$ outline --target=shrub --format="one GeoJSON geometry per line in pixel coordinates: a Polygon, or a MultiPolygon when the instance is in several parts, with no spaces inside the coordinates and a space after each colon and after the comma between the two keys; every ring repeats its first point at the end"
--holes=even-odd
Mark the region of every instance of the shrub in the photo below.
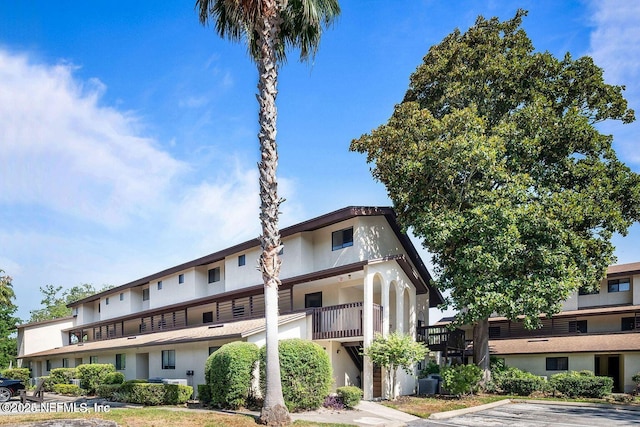
{"type": "Polygon", "coordinates": [[[115,394],[121,391],[122,384],[104,384],[98,386],[96,391],[96,395],[103,398],[110,400],[115,400],[115,394]]]}
{"type": "Polygon", "coordinates": [[[0,374],[4,378],[20,380],[26,385],[29,385],[30,372],[28,368],[9,368],[1,371],[0,374]]]}
{"type": "Polygon", "coordinates": [[[360,403],[363,396],[363,391],[359,387],[351,386],[338,387],[336,391],[339,398],[340,397],[345,406],[349,408],[353,408],[360,403]]]}
{"type": "Polygon", "coordinates": [[[67,395],[78,396],[86,394],[85,390],[82,390],[78,385],[72,384],[54,384],[53,387],[54,392],[60,394],[67,395]]]}
{"type": "Polygon", "coordinates": [[[104,377],[102,384],[112,385],[116,384],[120,384],[124,383],[125,377],[121,372],[111,372],[107,374],[104,377]]]}
{"type": "Polygon", "coordinates": [[[579,372],[571,371],[573,372],[555,374],[551,376],[550,383],[551,387],[555,390],[570,398],[578,397],[601,398],[611,393],[613,386],[613,378],[602,376],[594,376],[593,373],[583,371],[579,372]]]}
{"type": "Polygon", "coordinates": [[[251,395],[251,388],[254,369],[259,357],[259,349],[255,344],[243,342],[233,342],[225,345],[210,355],[205,364],[205,379],[210,388],[210,403],[223,407],[236,408],[246,406],[251,395]]]}
{"type": "Polygon", "coordinates": [[[211,403],[211,389],[209,385],[210,384],[198,384],[197,386],[198,396],[198,400],[202,403],[207,404],[207,405],[211,403]]]}
{"type": "Polygon", "coordinates": [[[323,407],[334,410],[342,410],[345,408],[345,404],[344,404],[342,399],[336,395],[330,395],[325,398],[325,399],[323,403],[323,407]]]}
{"type": "Polygon", "coordinates": [[[83,364],[76,367],[77,374],[81,381],[80,386],[87,391],[88,394],[95,394],[98,386],[104,383],[104,379],[108,373],[115,372],[115,366],[111,364],[83,364]]]}
{"type": "MultiPolygon", "coordinates": [[[[319,408],[323,403],[325,398],[329,393],[333,380],[329,357],[322,347],[315,343],[300,339],[288,339],[279,342],[279,353],[283,394],[286,405],[289,411],[294,411],[319,408]]],[[[260,372],[261,386],[264,396],[265,386],[265,369],[266,347],[260,348],[260,372]]]]}
{"type": "Polygon", "coordinates": [[[457,395],[472,394],[477,390],[478,384],[482,377],[482,370],[478,366],[470,364],[472,365],[460,365],[443,368],[441,372],[443,386],[450,394],[457,395]]]}
{"type": "Polygon", "coordinates": [[[43,390],[47,392],[53,392],[53,388],[54,384],[50,381],[50,377],[48,376],[41,376],[40,378],[39,376],[39,381],[43,381],[43,390]]]}
{"type": "Polygon", "coordinates": [[[112,396],[118,400],[133,403],[151,406],[167,404],[185,404],[192,394],[193,390],[192,386],[187,386],[174,384],[148,383],[131,382],[133,383],[124,384],[120,386],[119,390],[114,390],[112,396]]]}
{"type": "Polygon", "coordinates": [[[71,384],[71,379],[76,378],[77,373],[76,372],[76,368],[55,368],[50,371],[49,380],[50,384],[53,386],[57,384],[71,384]]]}
{"type": "Polygon", "coordinates": [[[523,396],[527,396],[536,391],[542,391],[545,389],[546,383],[545,379],[541,377],[514,367],[509,367],[493,374],[493,381],[499,391],[508,394],[513,394],[523,396]]]}
{"type": "Polygon", "coordinates": [[[425,378],[429,376],[427,375],[434,374],[439,374],[440,372],[440,365],[433,361],[429,361],[425,367],[420,371],[418,377],[421,378],[425,378]]]}

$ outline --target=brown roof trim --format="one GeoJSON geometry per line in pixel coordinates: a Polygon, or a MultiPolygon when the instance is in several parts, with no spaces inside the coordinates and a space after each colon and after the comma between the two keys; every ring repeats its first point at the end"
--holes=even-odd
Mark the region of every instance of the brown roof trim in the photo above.
{"type": "Polygon", "coordinates": [[[609,266],[607,270],[607,278],[621,277],[625,276],[629,276],[637,274],[640,274],[640,262],[635,262],[633,263],[622,264],[609,266]]]}
{"type": "MultiPolygon", "coordinates": [[[[283,238],[302,232],[311,231],[353,218],[361,216],[385,216],[388,222],[412,261],[422,279],[428,285],[433,300],[436,305],[444,301],[439,291],[431,286],[431,276],[422,262],[408,236],[401,231],[396,221],[396,215],[391,207],[363,207],[351,206],[334,211],[312,219],[281,229],[280,233],[283,238]]],[[[178,265],[144,277],[117,287],[100,292],[67,305],[69,308],[88,302],[98,300],[100,297],[116,293],[122,290],[147,284],[157,279],[188,269],[220,261],[232,254],[245,251],[260,245],[259,239],[253,239],[248,241],[178,265]]]]}

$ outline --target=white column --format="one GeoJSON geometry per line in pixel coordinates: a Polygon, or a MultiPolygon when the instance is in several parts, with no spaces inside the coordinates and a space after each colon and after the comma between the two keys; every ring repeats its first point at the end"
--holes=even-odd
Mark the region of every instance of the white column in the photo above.
{"type": "Polygon", "coordinates": [[[396,331],[399,333],[406,333],[404,322],[404,310],[403,312],[404,304],[404,286],[400,283],[402,282],[396,281],[395,285],[396,305],[396,317],[395,321],[396,327],[396,331]]]}
{"type": "MultiPolygon", "coordinates": [[[[363,314],[363,347],[366,349],[373,340],[373,274],[369,272],[369,267],[365,265],[364,269],[363,314]]],[[[373,400],[373,365],[370,359],[365,356],[363,362],[363,377],[362,381],[363,391],[363,396],[364,400],[373,400]]]]}

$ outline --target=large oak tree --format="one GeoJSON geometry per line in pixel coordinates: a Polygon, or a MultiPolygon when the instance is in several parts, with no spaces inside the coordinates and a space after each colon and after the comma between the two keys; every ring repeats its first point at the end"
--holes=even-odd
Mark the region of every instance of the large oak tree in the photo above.
{"type": "Polygon", "coordinates": [[[385,184],[403,226],[412,229],[432,254],[440,288],[451,292],[445,305],[458,310],[457,321],[474,325],[474,358],[485,371],[485,379],[489,376],[488,318],[494,313],[525,322],[526,327],[537,327],[540,314],[551,315],[560,311],[562,301],[580,287],[595,287],[615,260],[611,237],[615,232],[624,235],[640,213],[640,177],[618,159],[612,147],[613,136],[601,134],[596,125],[606,120],[633,121],[634,116],[622,94],[624,87],[605,84],[602,71],[589,56],[574,59],[567,53],[561,60],[546,52],[536,52],[520,21],[527,13],[519,10],[512,20],[479,19],[465,34],[457,30],[432,47],[410,79],[409,89],[387,123],[351,143],[351,150],[366,153],[375,178],[385,184]]]}

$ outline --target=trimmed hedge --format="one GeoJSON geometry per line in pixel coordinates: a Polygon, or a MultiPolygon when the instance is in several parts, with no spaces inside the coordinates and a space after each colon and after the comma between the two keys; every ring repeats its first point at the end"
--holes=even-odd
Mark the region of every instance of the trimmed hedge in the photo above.
{"type": "Polygon", "coordinates": [[[259,349],[255,344],[244,342],[233,342],[224,345],[219,349],[210,355],[205,364],[205,378],[210,391],[209,401],[199,399],[205,403],[234,409],[247,405],[252,394],[251,389],[254,369],[259,357],[259,349]]]}
{"type": "Polygon", "coordinates": [[[363,396],[363,391],[359,387],[351,386],[338,387],[336,391],[338,396],[342,401],[344,405],[348,408],[353,408],[359,404],[363,396]]]}
{"type": "Polygon", "coordinates": [[[77,373],[76,368],[55,368],[50,371],[49,380],[52,387],[58,384],[70,384],[72,379],[77,378],[77,373]]]}
{"type": "Polygon", "coordinates": [[[211,401],[211,389],[209,385],[210,384],[198,384],[197,386],[198,396],[198,400],[203,403],[208,405],[211,401]]]}
{"type": "Polygon", "coordinates": [[[10,368],[0,371],[0,375],[5,378],[11,379],[22,380],[26,387],[29,384],[30,372],[28,368],[10,368]]]}
{"type": "Polygon", "coordinates": [[[86,390],[88,394],[92,395],[95,394],[98,386],[104,383],[105,377],[110,373],[115,372],[115,366],[112,364],[83,364],[74,369],[77,369],[77,374],[81,381],[80,383],[80,387],[86,390]]]}
{"type": "Polygon", "coordinates": [[[545,379],[541,377],[514,367],[510,367],[493,374],[493,380],[500,391],[506,394],[513,394],[521,396],[527,396],[536,391],[544,391],[547,386],[547,383],[545,379]]]}
{"type": "MultiPolygon", "coordinates": [[[[323,403],[330,390],[333,381],[331,364],[328,355],[321,346],[313,342],[300,339],[287,339],[279,342],[279,353],[281,373],[281,380],[285,404],[290,412],[296,411],[319,408],[323,403]]],[[[260,349],[260,379],[262,392],[265,396],[265,371],[266,345],[260,349]]]]}
{"type": "Polygon", "coordinates": [[[115,396],[114,394],[120,391],[122,384],[104,384],[98,386],[96,391],[96,395],[103,398],[110,400],[115,400],[115,396]]]}
{"type": "Polygon", "coordinates": [[[141,404],[149,406],[164,405],[175,405],[187,403],[193,392],[193,387],[174,384],[127,382],[123,384],[104,385],[98,386],[98,395],[108,399],[131,403],[141,404]]]}
{"type": "Polygon", "coordinates": [[[54,392],[59,394],[75,396],[80,396],[86,394],[85,390],[81,389],[78,385],[70,384],[55,384],[53,387],[54,392]]]}
{"type": "Polygon", "coordinates": [[[567,373],[561,373],[552,375],[550,381],[550,386],[555,390],[570,398],[578,397],[601,398],[612,393],[613,385],[613,379],[605,376],[595,376],[591,371],[572,371],[567,373]]]}
{"type": "Polygon", "coordinates": [[[107,374],[106,374],[103,380],[102,384],[111,385],[124,383],[125,379],[125,375],[120,372],[111,372],[107,374]]]}

